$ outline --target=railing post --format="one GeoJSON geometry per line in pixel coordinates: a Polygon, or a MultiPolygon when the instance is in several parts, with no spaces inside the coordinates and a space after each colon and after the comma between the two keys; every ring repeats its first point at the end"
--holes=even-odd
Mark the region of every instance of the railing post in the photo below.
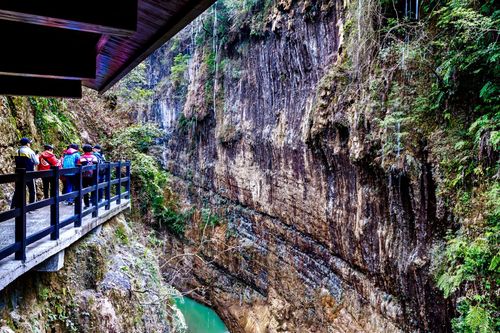
{"type": "Polygon", "coordinates": [[[108,210],[110,209],[111,197],[111,163],[107,162],[105,179],[107,183],[105,196],[106,200],[106,204],[105,209],[108,210]]]}
{"type": "Polygon", "coordinates": [[[95,166],[95,173],[93,179],[93,184],[95,187],[95,191],[93,196],[91,195],[92,204],[94,205],[95,209],[92,213],[92,218],[98,217],[98,211],[99,205],[98,198],[99,192],[98,188],[99,184],[99,164],[98,162],[95,166]]]}
{"type": "Polygon", "coordinates": [[[121,172],[122,164],[120,160],[118,163],[118,165],[116,168],[116,173],[118,180],[118,182],[116,186],[117,199],[116,203],[119,205],[121,202],[121,172]]]}
{"type": "Polygon", "coordinates": [[[82,190],[83,185],[82,178],[82,167],[81,165],[77,168],[79,169],[77,174],[78,180],[77,179],[78,189],[78,195],[75,201],[75,214],[77,217],[74,224],[75,227],[81,227],[82,223],[82,201],[83,197],[82,190]]]}
{"type": "Polygon", "coordinates": [[[18,179],[15,185],[15,206],[20,210],[20,214],[16,217],[15,222],[15,242],[20,244],[20,248],[15,254],[15,260],[19,260],[26,261],[26,169],[16,169],[16,174],[18,175],[18,179]]]}
{"type": "Polygon", "coordinates": [[[59,209],[60,211],[59,202],[59,187],[60,171],[58,166],[54,166],[50,168],[53,170],[54,174],[51,180],[50,197],[54,199],[54,203],[51,206],[51,213],[50,217],[51,225],[54,228],[51,234],[51,240],[55,240],[59,239],[59,230],[60,214],[59,209]]]}
{"type": "Polygon", "coordinates": [[[130,175],[131,165],[131,161],[126,161],[126,175],[127,181],[126,185],[127,199],[130,199],[131,195],[130,194],[131,182],[130,175]]]}

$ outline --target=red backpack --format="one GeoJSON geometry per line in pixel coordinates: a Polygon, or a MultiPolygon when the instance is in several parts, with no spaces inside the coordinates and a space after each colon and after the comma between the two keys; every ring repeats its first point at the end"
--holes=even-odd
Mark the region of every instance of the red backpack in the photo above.
{"type": "MultiPolygon", "coordinates": [[[[92,156],[92,158],[88,158],[85,156],[81,156],[80,159],[80,164],[83,166],[91,166],[98,163],[97,158],[96,160],[95,156],[92,156]]],[[[82,175],[85,178],[89,178],[93,177],[94,171],[95,170],[87,170],[83,172],[82,175]]]]}

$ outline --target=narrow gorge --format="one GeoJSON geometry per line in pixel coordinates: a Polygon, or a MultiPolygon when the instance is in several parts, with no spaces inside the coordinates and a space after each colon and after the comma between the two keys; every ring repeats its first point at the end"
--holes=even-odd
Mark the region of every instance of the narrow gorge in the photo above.
{"type": "MultiPolygon", "coordinates": [[[[187,225],[184,239],[172,238],[166,252],[178,253],[181,258],[166,274],[174,274],[180,266],[189,272],[175,285],[183,290],[203,290],[195,296],[215,308],[235,332],[450,332],[455,304],[435,286],[440,264],[437,255],[445,248],[447,230],[456,229],[462,219],[477,221],[488,218],[475,209],[485,205],[487,188],[459,179],[469,210],[452,206],[457,198],[448,178],[457,176],[448,154],[461,154],[452,144],[456,130],[470,127],[479,108],[461,102],[468,95],[480,106],[480,82],[487,84],[491,77],[475,78],[475,89],[462,83],[455,67],[454,78],[446,78],[445,60],[439,58],[439,46],[425,46],[439,38],[433,30],[437,27],[443,30],[446,11],[456,10],[452,2],[438,10],[427,4],[418,9],[418,2],[374,2],[308,1],[244,2],[222,1],[154,54],[145,65],[147,84],[155,88],[149,110],[138,115],[139,120],[157,123],[167,134],[162,153],[165,167],[172,175],[172,187],[185,207],[203,207],[197,219],[187,225]],[[452,80],[461,97],[432,96],[440,93],[439,80],[452,80]],[[461,119],[450,124],[445,113],[461,119]],[[202,258],[181,256],[185,252],[196,253],[202,258]],[[448,98],[446,102],[433,99],[448,98]]],[[[491,204],[497,207],[498,150],[493,138],[498,132],[498,112],[482,117],[491,121],[491,127],[476,130],[482,144],[472,151],[476,165],[489,173],[482,179],[490,185],[491,204]]],[[[490,257],[499,246],[491,239],[490,257]]],[[[462,19],[451,13],[447,23],[462,19]]],[[[491,215],[493,225],[498,227],[498,216],[491,215]]],[[[498,66],[492,64],[491,75],[498,72],[498,66]]]]}
{"type": "MultiPolygon", "coordinates": [[[[132,212],[89,240],[117,248],[119,256],[99,252],[102,271],[87,290],[71,290],[77,302],[63,312],[80,332],[189,332],[172,299],[182,293],[216,311],[231,333],[462,332],[494,332],[500,330],[499,310],[500,134],[499,44],[500,10],[494,1],[278,0],[220,0],[157,50],[104,96],[85,89],[82,100],[2,97],[0,133],[7,135],[2,148],[11,152],[21,134],[62,146],[70,142],[101,142],[110,158],[132,160],[132,212]],[[97,300],[87,316],[77,315],[91,296],[97,300]],[[98,317],[105,305],[113,320],[98,317]],[[91,319],[104,323],[97,328],[90,325],[91,319]]],[[[0,323],[18,332],[71,332],[58,318],[58,329],[48,330],[49,319],[32,331],[9,310],[9,298],[19,302],[19,283],[0,296],[0,323]]],[[[30,304],[60,302],[55,295],[62,292],[49,277],[43,276],[27,293],[30,304]]],[[[1,188],[0,205],[6,208],[12,189],[1,188]]],[[[24,313],[47,318],[47,313],[35,306],[24,313]]],[[[75,272],[69,269],[61,276],[75,280],[75,272]]],[[[3,165],[13,164],[6,156],[3,165]]],[[[74,257],[83,256],[77,248],[74,257]]]]}

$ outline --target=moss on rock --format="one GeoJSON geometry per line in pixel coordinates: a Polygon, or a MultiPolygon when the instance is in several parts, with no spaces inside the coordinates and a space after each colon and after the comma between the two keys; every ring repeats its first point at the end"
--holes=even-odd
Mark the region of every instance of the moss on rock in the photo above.
{"type": "Polygon", "coordinates": [[[144,241],[140,238],[141,232],[130,228],[124,216],[121,215],[112,219],[100,229],[93,232],[66,251],[65,266],[61,271],[54,273],[40,273],[32,272],[17,281],[0,294],[0,324],[17,332],[181,332],[173,328],[179,319],[170,299],[178,293],[174,290],[163,284],[157,260],[152,251],[143,245],[144,241]],[[116,241],[117,230],[131,241],[128,245],[116,241]]]}

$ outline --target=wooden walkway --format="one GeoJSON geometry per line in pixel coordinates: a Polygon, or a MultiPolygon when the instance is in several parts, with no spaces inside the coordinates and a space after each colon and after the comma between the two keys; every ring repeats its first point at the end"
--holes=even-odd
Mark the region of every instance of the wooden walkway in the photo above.
{"type": "MultiPolygon", "coordinates": [[[[50,217],[51,211],[50,207],[44,207],[32,212],[28,213],[26,218],[27,222],[27,236],[29,236],[50,227],[50,217]]],[[[12,241],[15,237],[15,219],[11,219],[0,223],[0,249],[6,247],[12,243],[12,241]]],[[[74,215],[74,206],[68,206],[64,203],[59,203],[60,217],[63,220],[74,215]]],[[[64,228],[71,228],[73,225],[69,225],[64,228]]],[[[88,221],[88,216],[83,220],[88,221]]]]}
{"type": "Polygon", "coordinates": [[[48,171],[27,172],[23,169],[17,169],[15,174],[0,175],[0,184],[15,183],[14,203],[16,208],[0,213],[0,291],[18,277],[43,262],[52,257],[51,262],[57,262],[55,270],[59,269],[63,259],[63,250],[85,235],[86,233],[130,207],[130,173],[131,165],[129,161],[124,162],[120,161],[61,170],[55,167],[48,171]],[[41,178],[48,179],[51,185],[51,198],[28,204],[26,200],[26,185],[41,178]],[[70,193],[60,194],[59,187],[61,177],[71,177],[76,183],[76,189],[70,193]],[[83,199],[86,195],[90,196],[91,207],[83,208],[83,199]],[[92,176],[91,185],[83,186],[84,174],[92,176]],[[75,205],[67,206],[65,200],[74,200],[75,205]],[[98,191],[103,200],[98,201],[98,191]]]}
{"type": "MultiPolygon", "coordinates": [[[[0,261],[0,291],[20,276],[71,245],[93,229],[109,220],[118,214],[130,208],[130,200],[123,200],[119,205],[115,202],[110,205],[110,209],[102,212],[98,217],[94,217],[90,214],[83,218],[81,227],[76,228],[72,225],[68,225],[60,229],[60,236],[58,240],[51,240],[49,235],[42,239],[26,247],[26,261],[15,260],[13,254],[5,258],[0,261]]],[[[50,207],[44,207],[28,215],[27,220],[27,225],[28,235],[34,234],[50,226],[50,207]]],[[[0,248],[9,245],[14,235],[14,220],[11,220],[0,223],[0,248]]],[[[71,217],[74,212],[74,207],[60,203],[61,218],[71,217]]]]}
{"type": "MultiPolygon", "coordinates": [[[[27,214],[27,236],[29,236],[50,227],[50,207],[45,207],[27,214]]],[[[15,234],[15,218],[1,223],[0,224],[0,249],[11,244],[15,234]]],[[[68,206],[64,203],[60,203],[60,218],[64,220],[74,215],[74,206],[68,206]]],[[[82,220],[82,226],[90,222],[92,218],[89,214],[82,220]]],[[[74,225],[69,225],[61,228],[61,232],[67,229],[71,229],[74,225]]],[[[112,203],[110,208],[114,208],[118,204],[112,203]]],[[[8,258],[10,257],[0,260],[0,264],[8,258]]],[[[35,245],[39,243],[34,243],[31,247],[35,245]]],[[[47,238],[51,238],[48,235],[47,238]]]]}

